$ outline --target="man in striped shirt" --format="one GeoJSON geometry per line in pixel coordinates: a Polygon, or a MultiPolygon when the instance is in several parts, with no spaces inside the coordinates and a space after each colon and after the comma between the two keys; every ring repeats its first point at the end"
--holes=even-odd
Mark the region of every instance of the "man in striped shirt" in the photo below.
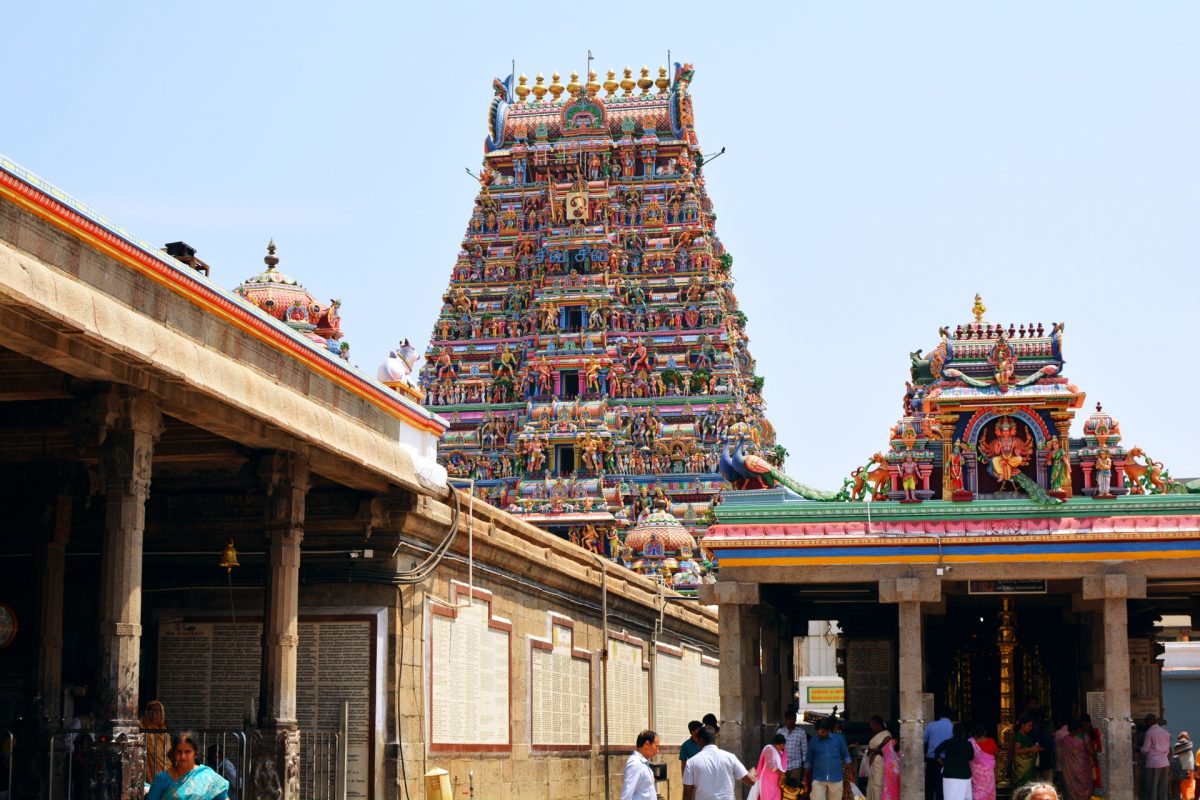
{"type": "Polygon", "coordinates": [[[795,723],[798,711],[797,706],[789,706],[784,715],[785,725],[778,728],[777,733],[786,737],[785,750],[787,774],[799,779],[803,779],[804,763],[808,743],[807,736],[804,730],[795,723]]]}

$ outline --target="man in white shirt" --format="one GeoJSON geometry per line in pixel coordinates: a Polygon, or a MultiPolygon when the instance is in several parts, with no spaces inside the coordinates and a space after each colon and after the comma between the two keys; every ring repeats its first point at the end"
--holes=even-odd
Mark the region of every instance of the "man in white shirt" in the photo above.
{"type": "Polygon", "coordinates": [[[735,800],[734,783],[738,781],[753,787],[755,780],[733,754],[716,747],[717,732],[712,726],[706,725],[700,729],[699,736],[703,746],[700,752],[687,760],[683,775],[683,800],[735,800]]]}
{"type": "Polygon", "coordinates": [[[657,755],[659,748],[659,737],[654,731],[646,730],[638,735],[635,749],[627,761],[624,771],[620,800],[656,800],[656,795],[654,775],[649,762],[657,755]]]}

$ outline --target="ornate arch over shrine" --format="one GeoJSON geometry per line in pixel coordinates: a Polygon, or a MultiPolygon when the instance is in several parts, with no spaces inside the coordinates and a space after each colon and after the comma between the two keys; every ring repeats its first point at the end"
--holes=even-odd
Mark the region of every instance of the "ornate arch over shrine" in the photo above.
{"type": "Polygon", "coordinates": [[[984,429],[990,422],[1005,416],[1009,416],[1021,421],[1032,430],[1039,449],[1050,439],[1054,437],[1040,416],[1032,409],[1026,406],[1018,407],[1004,407],[997,409],[982,409],[976,412],[969,420],[963,432],[962,440],[972,448],[977,446],[979,437],[984,429]]]}
{"type": "Polygon", "coordinates": [[[568,136],[586,134],[594,134],[606,131],[606,110],[603,101],[598,98],[582,94],[564,105],[560,118],[563,135],[568,136]]]}

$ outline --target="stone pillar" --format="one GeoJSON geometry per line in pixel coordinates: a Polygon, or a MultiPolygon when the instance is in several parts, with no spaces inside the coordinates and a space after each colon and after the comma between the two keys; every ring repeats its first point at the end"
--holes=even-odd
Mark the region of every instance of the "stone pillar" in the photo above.
{"type": "Polygon", "coordinates": [[[773,607],[765,605],[761,608],[760,627],[760,645],[762,668],[760,678],[760,717],[762,725],[759,735],[765,745],[780,723],[783,707],[780,700],[780,682],[778,671],[781,663],[780,654],[780,615],[773,607]]]}
{"type": "Polygon", "coordinates": [[[1108,796],[1113,797],[1134,797],[1133,749],[1132,724],[1130,701],[1130,669],[1128,653],[1128,599],[1146,597],[1146,581],[1144,576],[1117,574],[1089,576],[1083,579],[1083,596],[1085,600],[1103,600],[1104,654],[1104,683],[1106,710],[1103,726],[1108,796]]]}
{"type": "Polygon", "coordinates": [[[761,723],[760,688],[760,662],[759,585],[755,583],[741,583],[730,580],[701,586],[701,599],[707,604],[715,603],[719,606],[720,692],[720,748],[730,751],[748,768],[755,765],[762,745],[758,740],[761,723]]]}
{"type": "Polygon", "coordinates": [[[96,732],[110,738],[109,778],[114,796],[139,800],[143,797],[144,750],[138,722],[138,695],[140,664],[142,561],[145,508],[151,480],[153,447],[163,428],[158,400],[151,395],[122,387],[114,388],[96,398],[94,419],[101,434],[100,455],[101,482],[105,496],[105,526],[101,560],[96,721],[96,732]]]}
{"type": "Polygon", "coordinates": [[[879,581],[880,602],[898,604],[899,658],[899,734],[902,752],[901,769],[901,800],[924,800],[925,767],[923,742],[924,716],[924,686],[922,602],[939,602],[941,598],[941,584],[937,579],[900,578],[879,581]]]}
{"type": "Polygon", "coordinates": [[[63,588],[65,580],[65,551],[68,543],[72,518],[72,496],[63,492],[47,505],[42,535],[35,552],[35,563],[40,577],[39,592],[39,626],[37,652],[35,662],[35,710],[39,732],[46,736],[58,729],[62,711],[62,682],[63,588]]]}
{"type": "Polygon", "coordinates": [[[275,452],[264,458],[259,470],[266,489],[264,529],[268,540],[268,565],[262,636],[262,653],[257,727],[252,733],[252,759],[251,794],[257,800],[296,800],[300,791],[300,734],[296,719],[296,700],[298,633],[300,544],[303,538],[306,494],[310,483],[308,463],[303,456],[287,452],[275,452]]]}
{"type": "Polygon", "coordinates": [[[797,702],[796,697],[795,639],[792,621],[785,615],[781,615],[779,634],[780,639],[779,656],[779,683],[778,688],[781,712],[790,705],[797,702]]]}

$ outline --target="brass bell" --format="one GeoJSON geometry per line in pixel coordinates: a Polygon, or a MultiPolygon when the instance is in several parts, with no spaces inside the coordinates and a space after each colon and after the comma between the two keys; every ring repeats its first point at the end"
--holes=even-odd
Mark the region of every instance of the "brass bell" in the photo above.
{"type": "Polygon", "coordinates": [[[231,537],[227,543],[223,552],[218,566],[226,569],[227,573],[231,573],[233,568],[241,566],[237,559],[238,554],[231,537]]]}

